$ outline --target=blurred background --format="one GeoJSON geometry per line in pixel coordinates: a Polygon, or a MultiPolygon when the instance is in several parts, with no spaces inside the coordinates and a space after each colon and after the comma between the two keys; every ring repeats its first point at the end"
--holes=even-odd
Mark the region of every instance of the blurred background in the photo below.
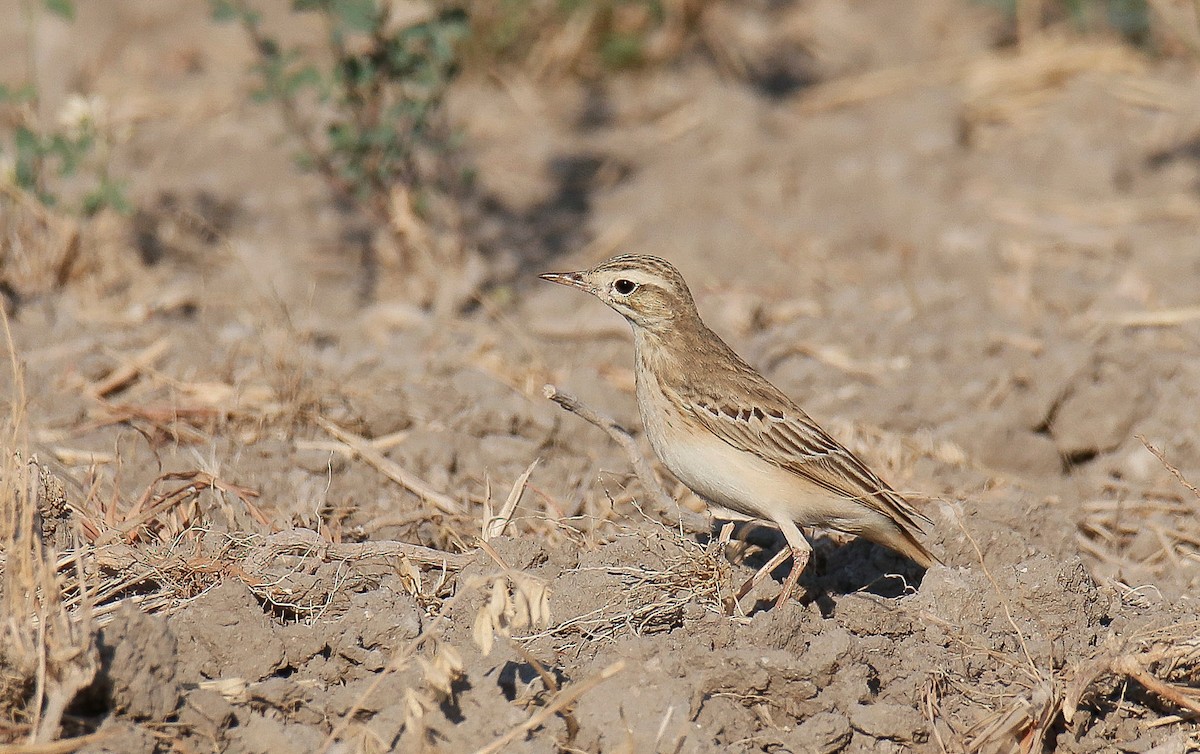
{"type": "MultiPolygon", "coordinates": [[[[955,508],[978,528],[979,559],[1081,558],[1096,582],[1153,586],[1167,602],[1189,599],[1200,576],[1200,519],[1192,483],[1200,482],[1200,6],[1188,0],[753,0],[504,0],[455,4],[377,0],[0,0],[0,291],[24,385],[5,369],[2,391],[23,442],[62,478],[90,543],[137,531],[134,544],[188,542],[196,530],[261,533],[303,525],[332,542],[401,541],[458,553],[469,548],[486,505],[541,457],[511,532],[593,548],[641,494],[623,458],[600,433],[541,398],[550,381],[637,429],[628,327],[604,306],[536,280],[536,272],[586,267],[618,253],[655,253],[680,267],[711,327],[900,489],[955,508]],[[204,473],[224,484],[158,518],[142,516],[166,475],[204,473]],[[344,443],[362,442],[412,476],[388,483],[344,443]],[[565,533],[560,522],[575,520],[587,536],[565,533]]],[[[211,574],[130,573],[113,560],[111,605],[140,589],[162,611],[212,586],[211,574]]],[[[975,561],[975,550],[942,518],[932,539],[951,562],[975,561]]],[[[824,544],[832,573],[888,555],[824,544]]],[[[866,582],[834,575],[822,585],[853,591],[866,582]]]]}
{"type": "MultiPolygon", "coordinates": [[[[534,272],[591,264],[620,251],[661,254],[682,268],[713,326],[819,416],[849,416],[900,433],[924,432],[957,446],[972,464],[1039,480],[1049,494],[1073,496],[1072,522],[1087,518],[1078,502],[1161,470],[1135,434],[1155,434],[1185,468],[1200,465],[1195,421],[1200,156],[1200,26],[1195,5],[1171,0],[972,2],[521,2],[447,4],[364,0],[188,3],[29,1],[0,3],[0,235],[0,292],[31,370],[30,415],[52,444],[85,416],[102,425],[140,389],[173,405],[194,400],[195,441],[234,415],[224,405],[270,405],[281,426],[334,405],[378,436],[415,422],[471,436],[472,428],[446,417],[475,400],[470,386],[442,413],[418,394],[441,354],[458,380],[465,359],[529,398],[553,376],[632,422],[624,325],[600,307],[537,283],[534,272]],[[136,367],[170,374],[135,386],[109,377],[131,353],[136,367]],[[73,405],[82,385],[104,401],[73,405]]],[[[465,438],[469,472],[447,459],[407,458],[453,488],[456,477],[522,469],[534,447],[487,450],[465,438]]],[[[1132,534],[1083,529],[1088,546],[1123,549],[1132,534]]],[[[149,437],[182,438],[178,409],[165,424],[143,416],[149,437]]]]}
{"type": "MultiPolygon", "coordinates": [[[[1200,25],[1195,4],[1169,0],[973,2],[565,2],[435,3],[365,0],[216,0],[212,3],[12,1],[0,3],[0,290],[24,359],[32,436],[69,466],[120,456],[118,427],[137,426],[153,451],[195,443],[255,480],[287,474],[314,413],[352,423],[372,438],[411,428],[412,437],[389,451],[448,491],[476,495],[486,475],[515,476],[547,442],[543,430],[514,430],[530,411],[549,427],[539,393],[542,382],[560,381],[636,428],[625,325],[601,306],[538,283],[535,272],[590,265],[618,252],[654,253],[674,261],[693,285],[703,314],[726,339],[820,418],[850,420],[956,448],[961,465],[1032,483],[1032,499],[1052,498],[1066,509],[1036,508],[1068,526],[1037,534],[1048,548],[1095,550],[1096,566],[1115,570],[1128,547],[1153,550],[1122,567],[1194,577],[1196,564],[1086,508],[1089,500],[1135,496],[1170,479],[1136,434],[1162,444],[1185,472],[1200,469],[1196,422],[1200,190],[1200,25]],[[507,420],[474,416],[498,386],[521,400],[507,420]]],[[[355,519],[365,502],[335,485],[318,503],[279,501],[333,520],[355,519]]],[[[961,481],[933,469],[895,472],[925,494],[962,493],[961,481]]],[[[595,465],[566,454],[559,491],[584,489],[595,465]]]]}

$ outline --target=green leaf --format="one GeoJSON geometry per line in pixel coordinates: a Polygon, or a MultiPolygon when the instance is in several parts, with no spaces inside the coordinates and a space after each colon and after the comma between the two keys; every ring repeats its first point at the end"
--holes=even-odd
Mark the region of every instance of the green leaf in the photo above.
{"type": "Polygon", "coordinates": [[[28,191],[33,191],[36,187],[36,177],[37,171],[33,162],[29,159],[27,155],[19,155],[14,166],[14,181],[20,187],[28,191]]]}
{"type": "Polygon", "coordinates": [[[614,33],[604,40],[600,48],[601,57],[610,68],[616,69],[632,67],[641,62],[643,51],[643,39],[636,34],[622,33],[614,33]]]}
{"type": "Polygon", "coordinates": [[[31,83],[25,85],[14,92],[15,101],[23,103],[36,101],[37,93],[35,86],[31,83]]]}
{"type": "Polygon", "coordinates": [[[238,20],[239,16],[239,10],[232,0],[209,0],[212,20],[219,23],[224,23],[238,20]]]}
{"type": "Polygon", "coordinates": [[[295,154],[293,158],[296,165],[302,170],[308,172],[316,169],[316,161],[313,155],[306,152],[300,152],[295,154]]]}
{"type": "Polygon", "coordinates": [[[288,96],[293,96],[300,90],[306,88],[319,88],[322,82],[320,73],[314,65],[307,65],[287,75],[282,87],[282,93],[288,96]]]}
{"type": "Polygon", "coordinates": [[[106,207],[110,207],[122,214],[129,214],[132,209],[125,196],[125,188],[123,184],[104,177],[101,181],[100,185],[83,197],[82,210],[85,215],[90,216],[95,214],[106,207]]]}
{"type": "Polygon", "coordinates": [[[1148,38],[1151,28],[1150,5],[1144,0],[1110,0],[1107,4],[1107,16],[1109,23],[1129,39],[1136,42],[1141,42],[1148,38]]]}
{"type": "Polygon", "coordinates": [[[328,12],[337,19],[338,23],[344,30],[369,33],[374,31],[380,19],[380,11],[375,0],[328,0],[328,12]]]}
{"type": "Polygon", "coordinates": [[[40,157],[42,152],[39,138],[36,133],[24,126],[18,126],[14,133],[14,144],[19,155],[28,155],[34,158],[40,157]]]}
{"type": "Polygon", "coordinates": [[[349,154],[357,151],[360,141],[357,132],[351,125],[342,123],[331,124],[327,132],[332,152],[349,154]]]}
{"type": "Polygon", "coordinates": [[[75,17],[75,10],[72,0],[44,0],[44,7],[51,13],[67,21],[73,21],[75,17]]]}
{"type": "Polygon", "coordinates": [[[73,141],[61,134],[56,134],[41,145],[43,153],[48,156],[56,156],[60,159],[59,174],[63,176],[69,176],[74,174],[82,157],[90,143],[85,138],[78,142],[73,141]]]}
{"type": "Polygon", "coordinates": [[[386,76],[385,72],[379,70],[373,61],[363,56],[345,57],[337,67],[336,73],[340,78],[340,84],[350,90],[368,88],[374,79],[378,76],[386,76]]]}

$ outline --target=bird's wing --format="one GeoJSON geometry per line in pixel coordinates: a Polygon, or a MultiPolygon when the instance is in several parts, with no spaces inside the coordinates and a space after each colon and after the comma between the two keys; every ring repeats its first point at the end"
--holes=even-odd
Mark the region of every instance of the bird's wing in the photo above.
{"type": "Polygon", "coordinates": [[[855,500],[900,523],[920,529],[917,519],[930,525],[930,519],[913,507],[847,449],[822,429],[804,412],[789,401],[764,401],[769,407],[741,405],[726,398],[718,399],[690,396],[682,401],[701,425],[733,447],[750,452],[769,462],[803,477],[837,496],[855,500]]]}

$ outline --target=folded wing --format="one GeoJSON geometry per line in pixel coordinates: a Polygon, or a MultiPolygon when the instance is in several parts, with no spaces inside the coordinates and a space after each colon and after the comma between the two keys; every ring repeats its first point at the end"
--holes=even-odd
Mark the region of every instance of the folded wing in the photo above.
{"type": "Polygon", "coordinates": [[[769,462],[803,477],[837,496],[854,500],[908,527],[921,528],[921,522],[932,523],[847,449],[829,435],[798,407],[764,409],[701,399],[683,401],[702,425],[728,444],[755,454],[769,462]]]}

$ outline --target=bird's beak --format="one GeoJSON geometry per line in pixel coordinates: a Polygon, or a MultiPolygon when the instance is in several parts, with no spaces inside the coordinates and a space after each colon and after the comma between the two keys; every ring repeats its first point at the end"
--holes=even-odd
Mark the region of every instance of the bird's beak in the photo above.
{"type": "Polygon", "coordinates": [[[546,273],[539,275],[539,278],[547,281],[580,289],[586,291],[590,291],[582,272],[568,272],[566,273],[546,273]]]}

